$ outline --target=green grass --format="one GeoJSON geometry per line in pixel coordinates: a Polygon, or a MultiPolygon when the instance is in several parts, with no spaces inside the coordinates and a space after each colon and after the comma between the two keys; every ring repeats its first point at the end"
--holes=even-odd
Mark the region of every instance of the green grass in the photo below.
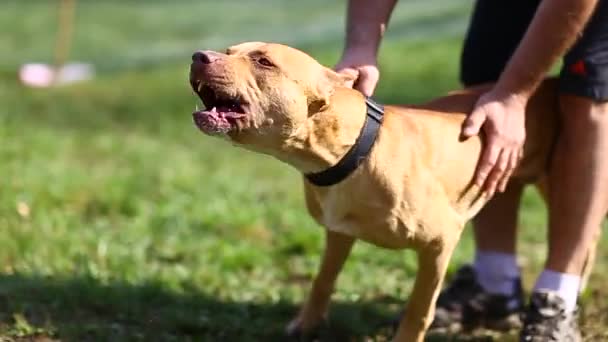
{"type": "MultiPolygon", "coordinates": [[[[186,83],[190,52],[198,48],[219,48],[245,40],[274,40],[300,47],[330,66],[337,61],[342,43],[344,2],[306,1],[181,1],[170,4],[160,1],[80,1],[72,59],[92,61],[100,72],[94,81],[51,90],[26,89],[15,78],[17,67],[25,61],[51,61],[56,2],[8,0],[0,14],[0,104],[0,340],[125,341],[277,340],[302,299],[317,267],[323,235],[304,210],[299,174],[267,156],[253,155],[198,133],[189,115],[197,102],[186,83]]],[[[376,96],[386,102],[418,102],[458,87],[457,70],[461,42],[470,2],[447,4],[440,0],[402,2],[396,10],[381,56],[382,79],[376,96]]],[[[397,314],[409,292],[416,269],[413,252],[393,252],[358,243],[339,280],[327,340],[341,340],[371,336],[380,341],[388,335],[378,325],[397,314]]],[[[545,254],[545,210],[534,191],[528,191],[522,207],[520,256],[529,276],[539,270],[545,254]]],[[[597,272],[585,310],[588,333],[600,333],[608,318],[597,314],[607,307],[595,298],[606,298],[600,283],[605,277],[597,272]]],[[[468,231],[455,254],[451,270],[472,257],[472,242],[468,231]]],[[[608,254],[602,250],[596,270],[608,265],[608,254]]]]}

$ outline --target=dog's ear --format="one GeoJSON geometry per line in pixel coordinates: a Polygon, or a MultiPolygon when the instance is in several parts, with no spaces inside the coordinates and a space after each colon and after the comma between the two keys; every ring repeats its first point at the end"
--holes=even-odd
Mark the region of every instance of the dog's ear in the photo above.
{"type": "Polygon", "coordinates": [[[309,113],[314,113],[320,111],[329,104],[329,100],[337,87],[352,87],[352,85],[357,78],[357,73],[345,71],[339,73],[328,68],[323,68],[323,72],[317,84],[316,95],[309,105],[309,113]]]}
{"type": "Polygon", "coordinates": [[[336,86],[351,87],[358,77],[358,72],[354,69],[344,69],[339,72],[326,68],[325,72],[326,72],[327,76],[330,80],[336,86]]]}

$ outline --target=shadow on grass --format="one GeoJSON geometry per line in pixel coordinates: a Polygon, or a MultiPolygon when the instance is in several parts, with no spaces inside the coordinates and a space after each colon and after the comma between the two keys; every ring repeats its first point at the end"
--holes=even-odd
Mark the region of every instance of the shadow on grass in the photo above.
{"type": "MultiPolygon", "coordinates": [[[[64,278],[12,275],[1,275],[0,280],[0,330],[4,336],[31,341],[47,341],[51,340],[74,341],[286,341],[283,331],[285,325],[298,309],[294,303],[258,303],[221,301],[208,294],[182,294],[168,290],[156,284],[134,285],[119,283],[101,284],[97,280],[86,278],[64,278]]],[[[394,309],[399,303],[397,299],[380,298],[369,302],[338,302],[333,305],[329,326],[320,333],[320,341],[348,341],[371,340],[384,341],[390,338],[390,329],[387,324],[398,313],[394,309]]],[[[454,340],[441,337],[433,341],[454,340]]]]}

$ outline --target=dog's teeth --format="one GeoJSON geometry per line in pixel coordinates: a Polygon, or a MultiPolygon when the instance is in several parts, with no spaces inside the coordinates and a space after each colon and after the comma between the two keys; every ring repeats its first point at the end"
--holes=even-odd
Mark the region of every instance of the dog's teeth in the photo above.
{"type": "Polygon", "coordinates": [[[213,112],[217,112],[217,110],[215,106],[213,107],[212,107],[210,111],[213,112]]]}
{"type": "Polygon", "coordinates": [[[198,81],[197,90],[199,92],[201,91],[202,87],[202,82],[200,81],[198,81]]]}

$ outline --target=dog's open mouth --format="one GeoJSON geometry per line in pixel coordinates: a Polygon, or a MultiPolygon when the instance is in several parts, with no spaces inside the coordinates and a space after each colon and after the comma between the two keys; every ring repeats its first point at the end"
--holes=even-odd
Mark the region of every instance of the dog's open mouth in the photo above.
{"type": "Polygon", "coordinates": [[[234,130],[242,130],[246,116],[246,105],[237,98],[233,98],[221,93],[206,85],[197,84],[193,86],[195,91],[199,96],[202,101],[205,108],[202,110],[198,110],[193,113],[194,122],[201,131],[207,134],[225,134],[234,130]]]}

